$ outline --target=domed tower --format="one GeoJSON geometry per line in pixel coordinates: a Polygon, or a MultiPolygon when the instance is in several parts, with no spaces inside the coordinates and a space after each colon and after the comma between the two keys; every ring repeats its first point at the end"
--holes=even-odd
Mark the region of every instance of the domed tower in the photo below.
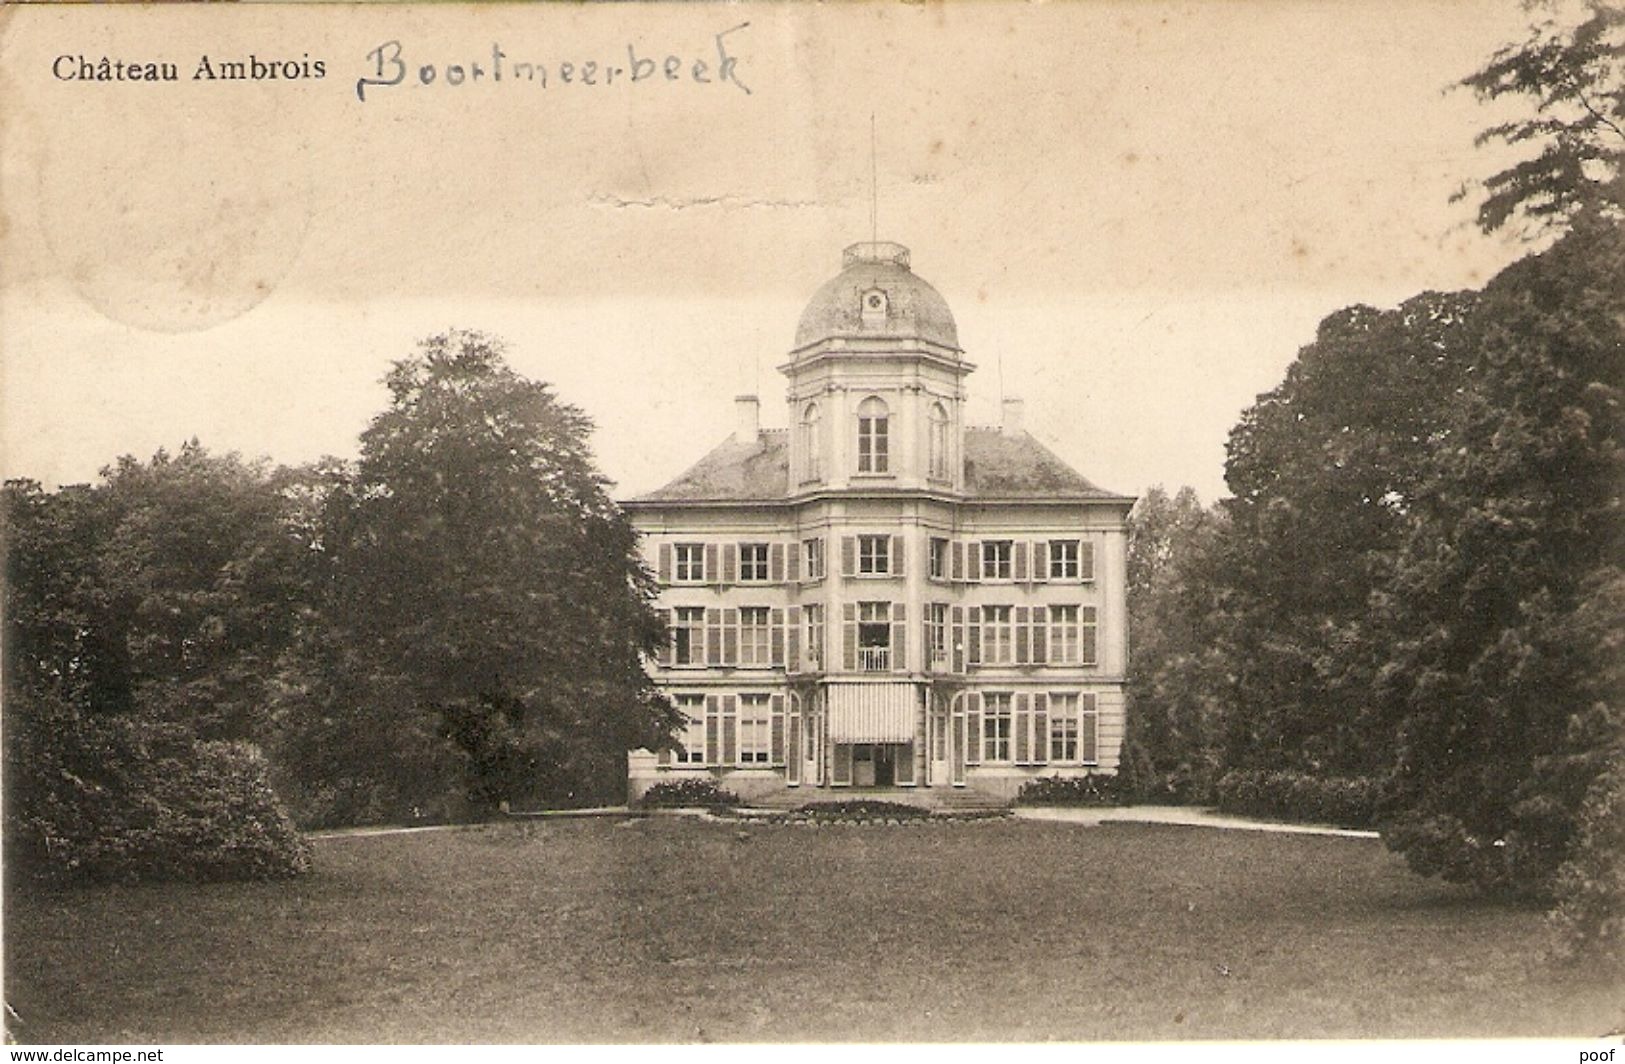
{"type": "Polygon", "coordinates": [[[791,495],[834,489],[931,489],[957,493],[963,489],[963,459],[965,378],[975,367],[962,356],[954,318],[944,298],[911,270],[909,249],[892,242],[862,242],[844,249],[841,272],[818,289],[801,316],[789,361],[778,367],[787,376],[790,429],[789,488],[791,495]]]}

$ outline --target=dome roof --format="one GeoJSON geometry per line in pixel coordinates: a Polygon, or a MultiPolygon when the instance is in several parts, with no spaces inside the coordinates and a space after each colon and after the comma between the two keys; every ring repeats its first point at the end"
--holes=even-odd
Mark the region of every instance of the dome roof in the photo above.
{"type": "Polygon", "coordinates": [[[889,242],[862,242],[845,248],[842,271],[818,290],[802,314],[796,334],[796,351],[829,338],[897,338],[918,339],[958,350],[957,328],[948,304],[934,288],[911,271],[908,248],[889,242]]]}

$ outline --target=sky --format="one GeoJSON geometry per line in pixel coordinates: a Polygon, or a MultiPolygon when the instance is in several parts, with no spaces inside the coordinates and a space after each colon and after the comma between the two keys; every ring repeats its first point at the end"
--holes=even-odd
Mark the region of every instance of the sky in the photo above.
{"type": "Polygon", "coordinates": [[[0,470],[53,485],[87,480],[119,454],[147,455],[186,440],[290,463],[355,452],[357,435],[386,402],[381,376],[423,337],[456,325],[504,338],[512,364],[593,416],[598,460],[623,496],[655,489],[729,433],[735,394],[761,393],[766,425],[784,425],[782,364],[806,299],[839,268],[841,248],[875,233],[911,247],[914,270],[945,295],[972,363],[970,420],[996,423],[1000,396],[1025,398],[1027,428],[1097,484],[1128,494],[1189,483],[1207,500],[1223,494],[1224,440],[1243,409],[1278,381],[1323,316],[1353,303],[1387,306],[1424,290],[1478,286],[1530,246],[1473,227],[1473,202],[1451,196],[1509,161],[1474,134],[1511,113],[1447,88],[1524,31],[1527,15],[1514,2],[1150,3],[722,5],[18,7],[0,25],[0,470]],[[55,76],[103,58],[176,64],[176,82],[95,82],[55,76]],[[193,79],[201,57],[283,62],[325,76],[253,81],[193,79]],[[654,57],[653,75],[604,85],[605,70],[654,57]],[[356,89],[400,56],[401,84],[356,89]],[[547,85],[519,75],[519,62],[546,70],[547,85]],[[579,81],[585,62],[600,63],[594,86],[579,81]],[[680,60],[681,78],[665,80],[665,56],[680,60]]]}

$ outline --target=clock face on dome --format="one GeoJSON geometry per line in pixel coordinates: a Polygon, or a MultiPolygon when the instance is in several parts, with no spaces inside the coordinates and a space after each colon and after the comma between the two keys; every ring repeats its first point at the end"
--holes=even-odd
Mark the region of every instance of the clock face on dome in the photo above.
{"type": "Polygon", "coordinates": [[[888,298],[885,292],[879,289],[871,289],[863,293],[861,300],[862,317],[866,322],[878,319],[883,320],[886,316],[888,305],[888,298]]]}

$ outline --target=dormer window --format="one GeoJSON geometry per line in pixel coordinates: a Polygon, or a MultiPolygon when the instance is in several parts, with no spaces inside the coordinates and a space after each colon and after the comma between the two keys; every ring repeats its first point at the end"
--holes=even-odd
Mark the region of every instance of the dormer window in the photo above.
{"type": "Polygon", "coordinates": [[[883,324],[887,317],[889,306],[889,299],[885,291],[875,288],[864,291],[861,296],[861,319],[865,325],[883,324]]]}
{"type": "Polygon", "coordinates": [[[882,474],[889,471],[888,409],[884,401],[875,396],[862,401],[858,409],[858,461],[857,472],[861,474],[882,474]]]}

